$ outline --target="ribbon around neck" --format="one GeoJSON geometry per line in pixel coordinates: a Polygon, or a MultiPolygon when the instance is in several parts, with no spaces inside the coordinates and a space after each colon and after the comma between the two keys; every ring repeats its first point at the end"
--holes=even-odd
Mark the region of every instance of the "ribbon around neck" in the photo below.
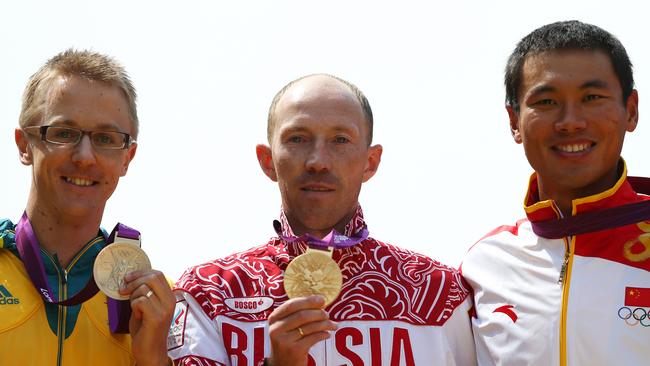
{"type": "Polygon", "coordinates": [[[306,242],[309,246],[311,248],[323,250],[327,250],[330,248],[338,249],[351,247],[361,242],[367,238],[369,234],[369,232],[366,225],[353,236],[349,237],[340,233],[334,229],[324,237],[321,239],[308,233],[306,233],[300,236],[286,236],[282,234],[282,225],[278,220],[274,220],[273,225],[276,232],[279,237],[286,242],[290,243],[297,242],[306,242]]]}
{"type": "MultiPolygon", "coordinates": [[[[15,228],[17,248],[31,281],[37,289],[44,301],[55,305],[70,306],[78,305],[93,297],[99,290],[94,279],[92,270],[90,277],[83,289],[73,296],[61,301],[54,300],[54,294],[47,280],[45,269],[40,252],[40,245],[25,211],[15,228]]],[[[129,300],[116,300],[109,297],[107,302],[109,317],[109,326],[112,333],[128,333],[128,323],[131,311],[129,300]]],[[[132,239],[139,239],[140,233],[136,230],[122,224],[118,223],[113,230],[108,238],[103,234],[106,246],[112,244],[117,236],[132,239]]]]}
{"type": "MultiPolygon", "coordinates": [[[[544,238],[555,239],[614,228],[636,223],[650,219],[650,200],[646,200],[639,202],[633,203],[600,210],[587,212],[563,218],[535,222],[531,222],[533,231],[537,235],[544,238]]],[[[628,181],[636,192],[648,195],[650,195],[650,178],[636,177],[628,177],[628,181]]]]}

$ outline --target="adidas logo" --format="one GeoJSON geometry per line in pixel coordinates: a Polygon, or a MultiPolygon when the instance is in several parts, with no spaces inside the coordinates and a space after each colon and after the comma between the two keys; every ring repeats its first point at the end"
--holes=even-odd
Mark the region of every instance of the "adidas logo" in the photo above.
{"type": "Polygon", "coordinates": [[[12,295],[4,286],[0,285],[0,305],[9,305],[18,304],[20,303],[18,298],[13,297],[12,295]]]}

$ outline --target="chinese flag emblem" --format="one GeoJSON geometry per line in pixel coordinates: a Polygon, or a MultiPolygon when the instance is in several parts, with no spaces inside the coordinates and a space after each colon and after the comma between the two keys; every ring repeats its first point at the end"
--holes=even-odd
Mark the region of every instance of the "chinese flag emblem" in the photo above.
{"type": "Polygon", "coordinates": [[[625,306],[650,307],[650,288],[626,287],[625,292],[625,306]]]}

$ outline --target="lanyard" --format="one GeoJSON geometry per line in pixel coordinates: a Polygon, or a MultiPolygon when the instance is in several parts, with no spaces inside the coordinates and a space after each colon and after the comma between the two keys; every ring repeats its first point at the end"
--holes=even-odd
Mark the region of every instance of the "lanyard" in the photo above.
{"type": "MultiPolygon", "coordinates": [[[[44,301],[55,305],[72,306],[83,303],[95,295],[98,291],[92,271],[89,280],[83,289],[71,297],[62,301],[54,301],[54,294],[47,280],[44,266],[40,252],[40,246],[25,211],[16,227],[16,242],[17,248],[31,281],[37,289],[44,301]]],[[[109,327],[113,333],[128,333],[128,321],[130,317],[130,304],[128,300],[120,301],[108,298],[109,327]]],[[[104,237],[106,245],[110,245],[118,237],[122,237],[139,240],[140,235],[138,231],[118,222],[108,238],[104,237]]]]}
{"type": "MultiPolygon", "coordinates": [[[[531,222],[534,233],[541,237],[552,239],[556,239],[581,234],[599,231],[623,226],[640,222],[641,221],[650,220],[650,200],[638,202],[614,207],[595,211],[591,211],[559,219],[554,219],[536,222],[531,222]]],[[[636,191],[643,194],[650,195],[650,178],[636,177],[628,177],[628,181],[636,191]]]]}
{"type": "Polygon", "coordinates": [[[361,242],[367,238],[369,234],[366,226],[365,226],[351,237],[341,234],[334,229],[328,234],[324,238],[320,239],[308,233],[306,233],[298,237],[294,236],[286,236],[282,235],[282,228],[281,224],[278,220],[274,220],[273,225],[276,232],[279,237],[286,242],[290,243],[302,241],[307,243],[310,248],[324,250],[347,248],[355,245],[361,242]]]}

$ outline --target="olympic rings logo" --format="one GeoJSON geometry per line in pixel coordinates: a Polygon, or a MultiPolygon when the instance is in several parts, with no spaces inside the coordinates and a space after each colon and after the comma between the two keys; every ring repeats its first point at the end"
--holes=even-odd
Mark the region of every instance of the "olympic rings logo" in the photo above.
{"type": "Polygon", "coordinates": [[[632,309],[626,306],[622,306],[618,311],[619,318],[624,320],[626,324],[630,326],[634,326],[640,324],[645,327],[650,327],[650,311],[647,311],[643,308],[637,307],[639,308],[632,309]]]}

